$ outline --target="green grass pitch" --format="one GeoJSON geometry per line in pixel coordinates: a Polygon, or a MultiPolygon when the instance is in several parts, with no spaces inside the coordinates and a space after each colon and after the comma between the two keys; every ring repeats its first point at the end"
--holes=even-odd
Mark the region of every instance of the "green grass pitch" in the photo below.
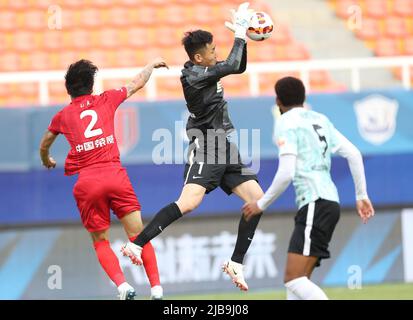
{"type": "MultiPolygon", "coordinates": [[[[407,284],[402,283],[398,284],[384,284],[364,286],[360,289],[349,289],[344,287],[338,288],[323,288],[330,299],[335,300],[389,300],[393,299],[402,300],[413,300],[413,284],[407,284]]],[[[237,292],[234,287],[234,292],[210,294],[188,295],[177,295],[165,296],[165,300],[169,299],[180,300],[285,300],[285,290],[279,290],[263,291],[237,292]]]]}

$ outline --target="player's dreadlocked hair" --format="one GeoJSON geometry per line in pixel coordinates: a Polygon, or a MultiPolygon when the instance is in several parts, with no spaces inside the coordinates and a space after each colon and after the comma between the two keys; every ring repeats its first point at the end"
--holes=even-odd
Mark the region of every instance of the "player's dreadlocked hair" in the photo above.
{"type": "Polygon", "coordinates": [[[285,77],[277,81],[275,85],[275,92],[277,97],[285,107],[295,106],[299,105],[303,105],[305,98],[305,88],[303,82],[299,79],[292,77],[285,77]]]}
{"type": "Polygon", "coordinates": [[[207,44],[211,44],[213,40],[213,36],[210,32],[202,30],[198,30],[194,31],[190,31],[186,32],[184,38],[182,39],[182,43],[190,59],[193,60],[195,54],[199,52],[199,50],[204,49],[207,44]]]}
{"type": "Polygon", "coordinates": [[[95,74],[98,69],[91,61],[82,59],[70,65],[66,73],[65,78],[65,84],[68,94],[73,98],[83,95],[91,94],[93,92],[94,78],[95,74]]]}

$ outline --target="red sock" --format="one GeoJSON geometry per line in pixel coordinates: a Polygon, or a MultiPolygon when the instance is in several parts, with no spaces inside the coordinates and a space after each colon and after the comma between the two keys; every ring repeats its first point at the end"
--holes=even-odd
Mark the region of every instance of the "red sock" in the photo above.
{"type": "Polygon", "coordinates": [[[123,273],[120,267],[118,258],[117,257],[111,248],[108,240],[94,242],[94,246],[99,261],[101,265],[111,280],[118,286],[126,281],[123,273]]]}
{"type": "MultiPolygon", "coordinates": [[[[149,242],[143,247],[142,254],[142,258],[145,270],[146,273],[151,287],[153,287],[157,285],[160,285],[160,280],[156,257],[154,249],[151,243],[149,242]]],[[[137,236],[128,239],[132,242],[135,240],[137,236]]]]}

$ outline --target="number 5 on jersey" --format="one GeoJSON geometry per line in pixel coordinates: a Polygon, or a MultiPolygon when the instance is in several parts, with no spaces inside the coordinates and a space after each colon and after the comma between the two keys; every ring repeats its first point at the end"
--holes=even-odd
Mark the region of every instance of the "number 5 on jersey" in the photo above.
{"type": "Polygon", "coordinates": [[[103,132],[101,128],[93,129],[98,119],[98,115],[97,115],[96,111],[92,110],[84,110],[80,115],[80,119],[82,119],[87,116],[90,116],[91,118],[90,122],[86,129],[84,133],[85,138],[89,138],[103,134],[103,132]]]}
{"type": "Polygon", "coordinates": [[[324,144],[323,156],[325,157],[326,156],[326,152],[328,148],[328,144],[325,135],[322,133],[323,129],[323,128],[317,124],[313,124],[313,128],[314,130],[317,134],[319,138],[321,144],[324,144]]]}

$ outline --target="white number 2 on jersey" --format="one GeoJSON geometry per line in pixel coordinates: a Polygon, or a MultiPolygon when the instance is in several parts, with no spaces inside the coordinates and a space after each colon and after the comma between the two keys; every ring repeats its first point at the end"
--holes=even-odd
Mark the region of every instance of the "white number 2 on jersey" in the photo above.
{"type": "Polygon", "coordinates": [[[92,110],[84,110],[80,115],[80,119],[82,119],[86,116],[91,116],[91,120],[84,133],[85,137],[88,138],[89,138],[103,134],[103,132],[101,128],[93,129],[93,128],[96,123],[98,119],[98,115],[97,115],[96,111],[92,110]]]}

